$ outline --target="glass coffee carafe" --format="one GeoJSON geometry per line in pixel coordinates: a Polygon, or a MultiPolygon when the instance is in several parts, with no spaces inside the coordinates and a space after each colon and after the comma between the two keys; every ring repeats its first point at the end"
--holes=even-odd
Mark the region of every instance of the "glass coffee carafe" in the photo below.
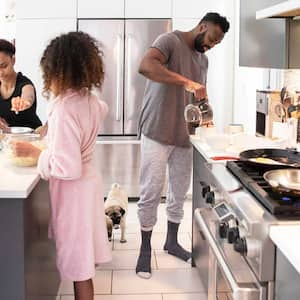
{"type": "Polygon", "coordinates": [[[193,93],[190,93],[189,98],[189,104],[185,107],[184,114],[185,120],[187,123],[189,134],[195,134],[195,128],[196,128],[200,126],[207,126],[212,123],[213,117],[213,112],[211,107],[208,102],[208,99],[202,99],[200,100],[195,98],[193,93]]]}

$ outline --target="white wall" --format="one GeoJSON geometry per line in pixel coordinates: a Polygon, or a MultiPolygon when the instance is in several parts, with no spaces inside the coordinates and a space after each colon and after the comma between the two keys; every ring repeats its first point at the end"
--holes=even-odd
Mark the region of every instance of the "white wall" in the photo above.
{"type": "Polygon", "coordinates": [[[16,28],[15,15],[15,4],[16,4],[15,0],[0,0],[0,38],[5,39],[12,41],[15,37],[16,28]]]}
{"type": "Polygon", "coordinates": [[[184,31],[190,30],[199,23],[200,19],[208,12],[217,12],[227,17],[231,26],[229,31],[225,36],[222,42],[214,48],[208,51],[207,54],[209,61],[208,77],[207,90],[209,99],[214,111],[214,121],[219,131],[222,132],[227,124],[232,122],[233,108],[234,82],[234,58],[235,50],[234,46],[235,32],[235,13],[234,0],[213,0],[205,2],[197,1],[197,5],[192,5],[193,0],[183,1],[176,0],[178,7],[173,7],[173,12],[175,16],[173,20],[173,28],[184,31]],[[197,18],[193,16],[197,14],[197,18]]]}

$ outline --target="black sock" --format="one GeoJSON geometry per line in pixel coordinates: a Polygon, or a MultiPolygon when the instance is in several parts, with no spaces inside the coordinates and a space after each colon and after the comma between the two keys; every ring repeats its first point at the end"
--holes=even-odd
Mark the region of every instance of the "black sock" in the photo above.
{"type": "Polygon", "coordinates": [[[191,258],[191,253],[182,248],[178,243],[177,238],[178,233],[179,223],[174,223],[170,221],[168,221],[168,228],[166,241],[164,246],[164,250],[169,252],[168,253],[177,257],[185,261],[189,261],[191,258]]]}
{"type": "Polygon", "coordinates": [[[136,267],[136,273],[141,277],[146,278],[150,278],[151,274],[151,239],[152,231],[141,231],[142,242],[138,259],[136,267]]]}

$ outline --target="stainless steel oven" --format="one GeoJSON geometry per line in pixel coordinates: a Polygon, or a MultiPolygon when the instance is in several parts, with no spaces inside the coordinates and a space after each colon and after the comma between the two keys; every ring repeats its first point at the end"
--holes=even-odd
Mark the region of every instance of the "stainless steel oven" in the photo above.
{"type": "MultiPolygon", "coordinates": [[[[203,241],[198,244],[207,254],[206,258],[208,257],[206,268],[199,268],[199,271],[202,272],[201,277],[207,279],[207,288],[208,300],[232,300],[262,300],[267,299],[266,287],[261,284],[256,278],[243,256],[236,252],[230,244],[220,236],[220,226],[221,222],[212,209],[206,208],[195,209],[194,218],[195,225],[194,228],[197,232],[193,234],[198,234],[200,239],[203,241]]],[[[225,208],[222,213],[226,214],[225,208]]]]}

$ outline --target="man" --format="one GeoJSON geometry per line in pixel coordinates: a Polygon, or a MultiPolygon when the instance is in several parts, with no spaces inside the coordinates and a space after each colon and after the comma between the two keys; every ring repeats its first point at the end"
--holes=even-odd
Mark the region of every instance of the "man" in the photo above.
{"type": "Polygon", "coordinates": [[[165,180],[166,168],[168,168],[168,181],[167,206],[168,228],[166,241],[164,245],[164,250],[173,255],[187,262],[191,261],[191,253],[182,248],[178,243],[177,238],[178,228],[183,216],[183,207],[185,196],[189,186],[192,163],[192,149],[190,145],[188,132],[184,117],[184,109],[188,102],[188,95],[191,91],[197,99],[207,98],[206,89],[206,83],[208,60],[204,53],[222,41],[224,34],[229,30],[229,24],[226,18],[216,13],[208,13],[202,19],[197,26],[188,32],[176,31],[159,36],[154,42],[152,46],[146,53],[141,62],[139,72],[148,78],[146,85],[139,127],[141,138],[141,162],[140,185],[140,199],[138,203],[138,216],[140,221],[142,242],[135,272],[142,278],[151,278],[151,239],[152,231],[157,219],[157,208],[159,204],[165,180]]]}

